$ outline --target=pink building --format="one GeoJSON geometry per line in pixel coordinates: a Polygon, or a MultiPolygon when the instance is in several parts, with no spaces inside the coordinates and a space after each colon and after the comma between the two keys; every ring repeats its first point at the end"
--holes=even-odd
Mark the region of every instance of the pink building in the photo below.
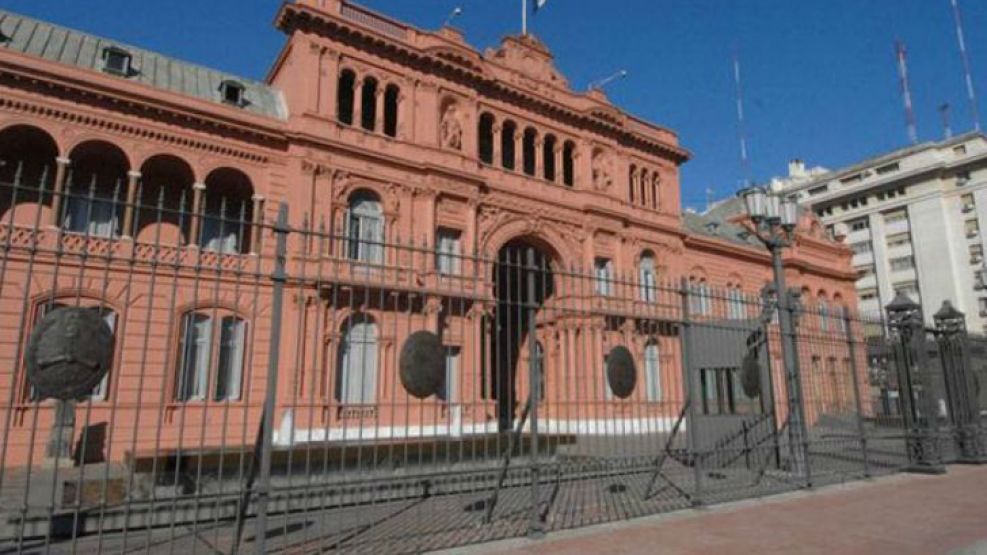
{"type": "MultiPolygon", "coordinates": [[[[743,231],[736,204],[730,201],[706,216],[682,212],[678,167],[690,158],[673,131],[622,112],[599,91],[577,92],[556,69],[549,49],[533,36],[507,36],[498,47],[478,52],[453,28],[423,31],[342,0],[300,0],[282,5],[275,22],[288,38],[264,82],[255,82],[0,10],[0,411],[4,465],[16,466],[43,461],[54,403],[31,398],[22,356],[30,329],[45,311],[61,304],[100,306],[116,337],[115,366],[88,401],[78,404],[73,443],[103,423],[95,459],[115,461],[178,448],[188,450],[253,444],[267,382],[275,240],[272,225],[281,202],[289,206],[287,276],[277,368],[276,444],[349,440],[387,441],[494,433],[515,423],[528,392],[528,367],[537,359],[544,377],[539,423],[545,433],[582,435],[667,431],[685,399],[679,320],[686,305],[700,320],[753,320],[757,306],[745,304],[771,277],[769,254],[743,231]],[[407,335],[421,329],[439,333],[447,350],[449,373],[442,394],[419,400],[406,393],[398,376],[398,357],[407,335]],[[617,345],[626,346],[636,360],[637,387],[627,399],[613,395],[605,379],[605,356],[617,345]],[[513,309],[537,305],[534,323],[513,309]],[[538,272],[517,265],[527,261],[529,251],[538,272]]],[[[817,221],[807,213],[785,261],[787,279],[820,309],[822,332],[843,333],[825,319],[856,302],[849,249],[826,238],[817,221]]],[[[846,347],[802,354],[807,387],[819,393],[809,416],[847,401],[847,382],[827,383],[826,365],[847,363],[846,347]]]]}

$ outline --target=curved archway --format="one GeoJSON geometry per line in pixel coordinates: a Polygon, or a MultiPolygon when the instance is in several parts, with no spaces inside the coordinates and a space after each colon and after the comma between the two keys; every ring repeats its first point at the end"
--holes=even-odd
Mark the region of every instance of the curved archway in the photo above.
{"type": "Polygon", "coordinates": [[[0,211],[1,223],[7,221],[9,208],[24,203],[41,203],[47,205],[51,205],[51,194],[46,194],[41,199],[40,190],[51,192],[53,188],[56,159],[60,153],[57,144],[48,132],[34,126],[17,124],[0,130],[0,211]]]}
{"type": "Polygon", "coordinates": [[[212,171],[205,179],[206,189],[202,204],[202,226],[199,232],[198,243],[203,249],[226,253],[245,253],[250,251],[250,233],[253,216],[253,186],[248,176],[241,171],[233,168],[223,167],[212,171]]]}
{"type": "Polygon", "coordinates": [[[71,167],[62,222],[66,230],[104,237],[109,237],[119,234],[124,210],[125,190],[130,163],[125,153],[116,145],[100,140],[89,140],[76,145],[69,155],[71,167]]]}
{"type": "Polygon", "coordinates": [[[191,227],[191,210],[193,191],[192,187],[195,180],[194,172],[190,165],[182,159],[170,154],[159,154],[148,158],[141,167],[142,178],[137,202],[134,235],[137,239],[176,245],[185,243],[191,227]],[[153,226],[162,224],[166,226],[159,230],[160,235],[149,233],[153,226]]]}
{"type": "MultiPolygon", "coordinates": [[[[529,311],[531,307],[541,307],[555,292],[556,285],[552,271],[553,260],[557,261],[557,253],[535,235],[512,238],[499,248],[493,272],[494,292],[497,302],[494,312],[494,327],[490,339],[493,345],[490,352],[493,358],[490,368],[491,397],[497,401],[498,428],[502,431],[511,429],[520,403],[527,403],[528,399],[521,400],[517,398],[517,375],[522,349],[538,348],[528,343],[535,340],[537,324],[529,311]]],[[[534,371],[539,372],[548,366],[543,355],[534,371]]]]}

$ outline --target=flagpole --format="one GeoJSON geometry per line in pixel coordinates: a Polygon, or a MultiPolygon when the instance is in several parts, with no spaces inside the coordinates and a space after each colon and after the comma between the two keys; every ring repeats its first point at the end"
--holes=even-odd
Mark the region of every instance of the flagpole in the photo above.
{"type": "Polygon", "coordinates": [[[527,4],[527,0],[522,0],[522,36],[527,35],[527,10],[526,8],[527,4]]]}

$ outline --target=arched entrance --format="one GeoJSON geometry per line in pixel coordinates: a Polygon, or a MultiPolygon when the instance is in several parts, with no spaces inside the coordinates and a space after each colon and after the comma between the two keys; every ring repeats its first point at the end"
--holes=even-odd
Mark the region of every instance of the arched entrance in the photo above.
{"type": "MultiPolygon", "coordinates": [[[[500,248],[493,274],[494,290],[497,300],[494,317],[495,326],[492,332],[492,358],[490,382],[492,386],[492,396],[496,401],[499,431],[511,430],[513,421],[528,399],[519,398],[517,384],[518,364],[524,349],[530,348],[529,337],[534,331],[536,313],[555,292],[555,286],[552,270],[552,250],[534,238],[518,238],[510,241],[500,248]]],[[[545,368],[544,364],[539,363],[539,368],[545,368]]]]}

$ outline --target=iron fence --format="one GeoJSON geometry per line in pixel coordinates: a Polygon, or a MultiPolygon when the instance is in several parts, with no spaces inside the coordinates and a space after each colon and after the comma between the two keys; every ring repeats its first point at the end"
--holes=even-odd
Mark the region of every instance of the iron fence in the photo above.
{"type": "MultiPolygon", "coordinates": [[[[775,292],[711,287],[701,280],[662,280],[650,259],[626,276],[601,259],[592,267],[562,267],[550,245],[526,234],[487,254],[463,244],[455,234],[439,233],[437,241],[401,242],[370,194],[326,218],[289,218],[287,206],[265,207],[258,199],[196,188],[188,198],[134,180],[126,187],[83,176],[68,176],[65,188],[54,187],[44,171],[28,182],[19,169],[0,191],[0,311],[0,403],[0,549],[11,552],[318,551],[416,552],[573,527],[894,472],[913,463],[908,440],[920,426],[900,401],[928,394],[902,391],[915,355],[883,322],[859,317],[841,306],[808,300],[793,307],[795,366],[784,367],[775,292]],[[92,307],[115,337],[109,374],[79,401],[43,399],[31,386],[25,361],[31,332],[45,316],[67,306],[92,307]]],[[[953,357],[984,382],[986,341],[972,337],[953,357]]],[[[932,419],[940,435],[954,429],[943,414],[932,419]]],[[[931,340],[932,354],[954,352],[931,340]]]]}

